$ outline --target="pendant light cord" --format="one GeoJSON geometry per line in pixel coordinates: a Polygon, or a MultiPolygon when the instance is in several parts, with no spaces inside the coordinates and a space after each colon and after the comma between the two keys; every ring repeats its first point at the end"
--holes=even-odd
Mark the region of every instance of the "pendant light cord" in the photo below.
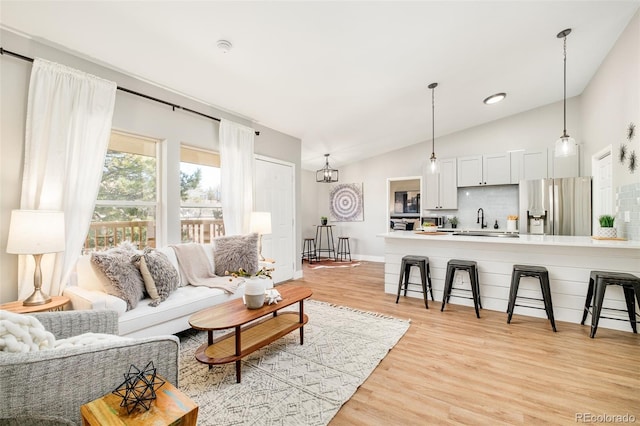
{"type": "Polygon", "coordinates": [[[432,90],[432,157],[435,156],[435,148],[434,150],[435,142],[435,116],[434,109],[435,111],[434,93],[435,87],[434,87],[430,90],[432,90]]]}
{"type": "Polygon", "coordinates": [[[564,50],[564,70],[563,68],[564,76],[564,107],[563,105],[564,113],[564,123],[563,136],[567,135],[566,134],[566,55],[567,57],[566,49],[567,37],[565,34],[564,39],[564,44],[563,42],[564,50]]]}

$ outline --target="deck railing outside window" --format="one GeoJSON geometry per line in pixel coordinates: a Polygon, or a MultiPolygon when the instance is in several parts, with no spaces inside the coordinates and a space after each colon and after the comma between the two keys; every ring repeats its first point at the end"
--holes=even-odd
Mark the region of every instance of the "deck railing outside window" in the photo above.
{"type": "MultiPolygon", "coordinates": [[[[147,247],[155,247],[155,221],[134,220],[134,221],[92,222],[84,246],[84,253],[109,249],[125,241],[130,241],[140,249],[147,247]]],[[[224,225],[222,219],[182,219],[181,224],[181,230],[182,242],[210,243],[213,238],[224,235],[224,225]]]]}

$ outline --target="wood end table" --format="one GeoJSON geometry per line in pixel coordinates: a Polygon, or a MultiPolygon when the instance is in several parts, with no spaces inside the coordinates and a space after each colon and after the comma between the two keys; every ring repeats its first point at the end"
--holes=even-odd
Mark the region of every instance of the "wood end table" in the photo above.
{"type": "Polygon", "coordinates": [[[9,311],[15,313],[29,313],[60,310],[71,300],[65,296],[52,296],[51,302],[39,305],[27,306],[23,305],[23,301],[15,301],[0,305],[0,310],[4,310],[9,311]]]}
{"type": "Polygon", "coordinates": [[[137,408],[128,415],[126,407],[121,407],[122,398],[111,393],[81,406],[80,409],[83,426],[118,425],[136,426],[153,425],[166,425],[197,426],[198,406],[190,399],[170,383],[166,382],[156,392],[156,399],[151,402],[149,411],[137,408]]]}

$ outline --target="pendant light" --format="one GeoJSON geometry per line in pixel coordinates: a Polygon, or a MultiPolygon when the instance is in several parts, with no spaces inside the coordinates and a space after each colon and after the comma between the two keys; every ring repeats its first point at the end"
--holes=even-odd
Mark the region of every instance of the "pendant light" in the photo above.
{"type": "Polygon", "coordinates": [[[431,83],[428,87],[432,92],[432,153],[430,158],[429,171],[430,174],[439,174],[439,162],[436,157],[435,152],[435,124],[434,113],[435,109],[434,94],[434,90],[438,85],[438,83],[431,83]]]}
{"type": "Polygon", "coordinates": [[[555,142],[555,157],[566,157],[576,155],[577,151],[576,140],[568,135],[566,129],[566,37],[571,33],[572,29],[566,29],[557,34],[557,38],[563,38],[564,64],[564,93],[563,98],[564,120],[564,126],[563,133],[559,139],[555,142]]]}
{"type": "Polygon", "coordinates": [[[328,158],[330,154],[323,154],[326,158],[325,166],[321,169],[317,170],[316,175],[316,182],[325,183],[331,183],[338,182],[338,178],[339,174],[338,170],[332,169],[329,165],[328,158]]]}

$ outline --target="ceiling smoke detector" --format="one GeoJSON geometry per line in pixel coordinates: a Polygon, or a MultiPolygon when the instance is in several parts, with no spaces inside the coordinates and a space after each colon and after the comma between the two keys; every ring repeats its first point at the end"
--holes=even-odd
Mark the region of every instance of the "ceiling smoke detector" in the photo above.
{"type": "Polygon", "coordinates": [[[230,42],[226,40],[218,40],[216,44],[219,49],[222,50],[223,53],[227,53],[231,50],[232,46],[231,42],[230,42]]]}

